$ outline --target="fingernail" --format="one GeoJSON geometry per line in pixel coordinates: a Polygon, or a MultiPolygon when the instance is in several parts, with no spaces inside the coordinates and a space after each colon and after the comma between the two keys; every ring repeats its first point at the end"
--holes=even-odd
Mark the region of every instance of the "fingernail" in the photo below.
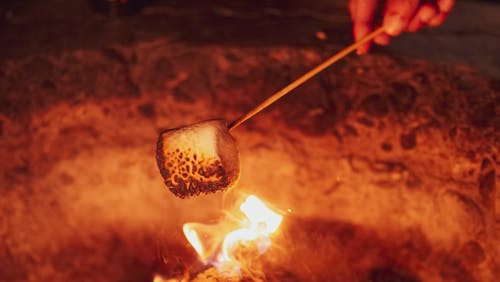
{"type": "Polygon", "coordinates": [[[387,17],[384,24],[387,34],[394,36],[398,35],[402,32],[404,28],[404,24],[402,19],[400,15],[398,14],[392,14],[387,17]]]}

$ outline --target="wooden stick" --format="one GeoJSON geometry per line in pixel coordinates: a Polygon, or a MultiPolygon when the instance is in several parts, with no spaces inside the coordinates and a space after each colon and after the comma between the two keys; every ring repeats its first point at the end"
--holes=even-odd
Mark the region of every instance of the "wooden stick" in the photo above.
{"type": "Polygon", "coordinates": [[[249,112],[243,115],[238,119],[232,122],[229,126],[230,131],[243,123],[278,100],[305,82],[332,64],[336,62],[344,57],[361,45],[371,40],[377,36],[384,32],[384,28],[380,27],[363,38],[347,47],[335,54],[325,61],[309,71],[291,83],[268,98],[249,112]]]}

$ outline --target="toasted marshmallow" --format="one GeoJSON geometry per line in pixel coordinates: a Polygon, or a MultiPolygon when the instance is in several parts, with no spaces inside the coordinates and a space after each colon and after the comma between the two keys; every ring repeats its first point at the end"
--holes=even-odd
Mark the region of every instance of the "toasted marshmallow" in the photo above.
{"type": "Polygon", "coordinates": [[[166,185],[172,193],[181,198],[199,195],[201,193],[208,193],[225,190],[234,186],[239,178],[239,155],[235,139],[230,135],[227,120],[210,120],[191,125],[165,131],[161,133],[157,145],[157,163],[166,185]]]}

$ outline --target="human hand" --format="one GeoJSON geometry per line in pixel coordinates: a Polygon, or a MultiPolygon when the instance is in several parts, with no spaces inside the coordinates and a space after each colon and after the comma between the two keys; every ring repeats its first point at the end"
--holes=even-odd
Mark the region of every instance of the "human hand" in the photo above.
{"type": "MultiPolygon", "coordinates": [[[[377,27],[377,20],[382,20],[382,24],[386,29],[385,33],[376,37],[373,41],[377,44],[382,45],[388,45],[392,37],[400,35],[403,31],[415,32],[426,26],[437,26],[443,23],[455,3],[455,0],[386,0],[383,9],[379,15],[377,11],[382,1],[378,0],[350,0],[349,5],[350,14],[353,21],[353,32],[355,40],[359,40],[377,27]]],[[[357,50],[357,54],[363,54],[368,52],[371,42],[360,46],[357,50]]]]}

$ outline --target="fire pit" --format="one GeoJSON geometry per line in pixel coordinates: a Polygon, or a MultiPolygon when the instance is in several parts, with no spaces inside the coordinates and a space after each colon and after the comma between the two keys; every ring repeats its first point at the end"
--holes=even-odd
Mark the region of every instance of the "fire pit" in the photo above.
{"type": "MultiPolygon", "coordinates": [[[[130,24],[137,40],[121,41],[113,37],[105,45],[31,52],[0,61],[0,181],[2,189],[0,231],[0,281],[437,281],[493,281],[500,276],[497,177],[499,80],[462,66],[441,64],[380,51],[362,57],[351,56],[318,76],[234,132],[239,147],[241,175],[237,186],[228,191],[181,200],[166,190],[156,164],[154,143],[162,130],[205,120],[237,117],[342,46],[329,44],[300,46],[290,44],[233,45],[205,44],[152,35],[134,25],[137,19],[131,17],[120,24],[130,24]],[[247,209],[245,203],[257,206],[258,217],[247,209]]],[[[153,27],[154,12],[149,8],[144,16],[153,27]]]]}

